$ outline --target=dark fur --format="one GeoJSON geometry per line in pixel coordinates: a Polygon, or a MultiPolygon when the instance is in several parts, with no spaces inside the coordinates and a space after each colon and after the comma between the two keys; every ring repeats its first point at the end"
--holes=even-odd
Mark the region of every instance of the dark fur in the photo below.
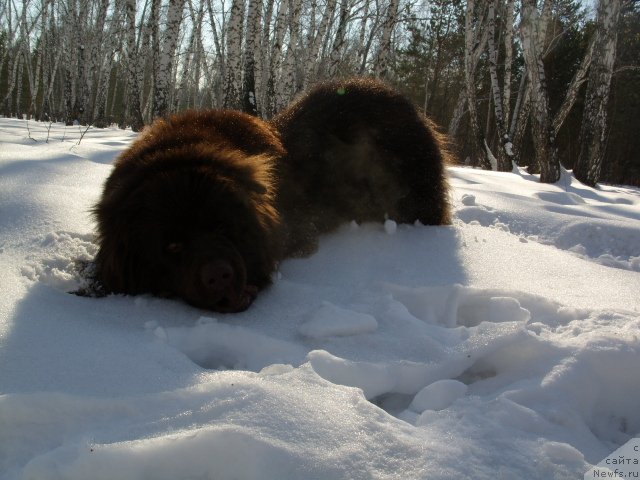
{"type": "Polygon", "coordinates": [[[287,155],[278,164],[279,187],[277,204],[287,231],[286,253],[290,255],[307,254],[316,248],[318,234],[332,230],[346,221],[382,221],[387,217],[402,223],[412,223],[417,220],[426,225],[449,224],[450,218],[445,171],[445,151],[443,143],[430,122],[415,109],[409,100],[378,81],[361,79],[327,82],[316,87],[274,118],[272,123],[280,133],[287,155]]]}
{"type": "Polygon", "coordinates": [[[228,111],[192,111],[156,122],[142,133],[139,139],[116,160],[114,170],[105,185],[102,197],[95,210],[98,226],[99,251],[96,259],[97,277],[107,291],[135,294],[147,292],[159,295],[176,295],[199,307],[223,311],[238,311],[248,307],[259,289],[267,285],[280,257],[280,218],[274,206],[273,166],[275,159],[283,155],[284,151],[277,135],[268,124],[244,113],[228,111]]]}
{"type": "Polygon", "coordinates": [[[107,291],[132,294],[143,293],[177,296],[196,306],[219,311],[239,311],[248,307],[259,290],[268,284],[279,260],[285,256],[307,254],[315,249],[319,234],[332,230],[344,221],[381,221],[387,216],[399,222],[450,223],[443,155],[439,141],[429,124],[404,97],[375,81],[356,80],[321,84],[268,123],[245,114],[229,111],[189,112],[153,123],[117,160],[95,210],[98,226],[99,251],[96,260],[97,278],[107,291]]]}

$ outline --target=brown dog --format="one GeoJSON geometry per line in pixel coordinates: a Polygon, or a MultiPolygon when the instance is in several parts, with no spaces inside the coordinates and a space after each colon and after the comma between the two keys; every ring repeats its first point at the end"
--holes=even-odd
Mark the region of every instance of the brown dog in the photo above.
{"type": "Polygon", "coordinates": [[[230,111],[189,112],[154,122],[117,160],[95,211],[98,227],[99,252],[96,258],[97,278],[107,292],[177,296],[198,307],[227,312],[244,311],[251,303],[259,290],[268,284],[278,261],[285,256],[308,254],[316,248],[318,236],[345,221],[382,221],[386,216],[400,222],[450,223],[443,155],[438,138],[428,123],[407,100],[380,83],[366,79],[320,85],[268,123],[242,113],[230,111]]]}
{"type": "Polygon", "coordinates": [[[278,136],[265,122],[243,113],[228,111],[190,112],[153,123],[115,162],[115,167],[105,185],[102,197],[95,210],[98,226],[99,251],[96,258],[97,278],[107,291],[134,294],[147,292],[159,295],[175,295],[198,307],[222,311],[239,311],[248,308],[260,288],[266,286],[280,256],[280,220],[274,204],[273,168],[276,160],[285,154],[278,136]]]}
{"type": "Polygon", "coordinates": [[[443,140],[436,132],[429,120],[422,116],[407,99],[384,84],[375,80],[355,79],[321,84],[299,99],[273,119],[272,123],[280,133],[287,155],[278,164],[278,208],[284,219],[287,240],[286,251],[288,255],[306,254],[315,250],[319,234],[333,230],[342,223],[354,220],[359,222],[382,221],[387,217],[401,223],[412,223],[417,220],[426,225],[450,224],[450,214],[445,173],[446,153],[443,140]]]}

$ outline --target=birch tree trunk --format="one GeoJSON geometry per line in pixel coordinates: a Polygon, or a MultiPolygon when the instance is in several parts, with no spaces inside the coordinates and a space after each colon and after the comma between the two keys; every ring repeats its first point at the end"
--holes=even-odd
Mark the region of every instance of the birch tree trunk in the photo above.
{"type": "MultiPolygon", "coordinates": [[[[219,77],[224,81],[226,78],[226,67],[225,56],[223,47],[224,43],[219,34],[216,22],[215,14],[211,0],[207,0],[207,6],[209,14],[209,19],[212,30],[215,49],[216,53],[215,57],[218,63],[219,77]]],[[[220,81],[218,85],[214,85],[214,98],[219,98],[224,95],[220,88],[220,81]]]]}
{"type": "Polygon", "coordinates": [[[189,0],[188,4],[192,25],[189,37],[187,48],[183,56],[177,92],[173,100],[173,111],[190,108],[192,89],[197,82],[194,77],[196,66],[196,53],[198,50],[198,42],[197,38],[201,19],[199,16],[200,12],[196,13],[193,7],[191,0],[189,0]]]}
{"type": "MultiPolygon", "coordinates": [[[[42,58],[44,54],[44,45],[40,44],[37,52],[35,45],[39,44],[36,41],[34,47],[31,47],[32,33],[41,16],[42,18],[42,32],[46,27],[46,20],[48,7],[46,2],[42,2],[40,11],[32,19],[27,19],[27,12],[28,2],[24,2],[23,7],[21,23],[21,37],[22,53],[26,70],[29,88],[29,103],[26,109],[29,118],[36,112],[36,103],[41,75],[42,58]]],[[[20,101],[19,95],[17,101],[20,101]]],[[[21,80],[21,76],[17,78],[21,80]]]]}
{"type": "Polygon", "coordinates": [[[554,134],[557,135],[563,123],[574,104],[576,99],[577,99],[580,88],[587,79],[587,75],[593,56],[595,42],[599,35],[598,31],[594,32],[594,33],[591,41],[579,68],[574,75],[563,102],[554,119],[553,124],[554,134]]]}
{"type": "MultiPolygon", "coordinates": [[[[497,164],[498,171],[508,172],[512,170],[512,144],[505,126],[505,122],[502,104],[502,98],[497,74],[498,52],[495,43],[495,0],[488,0],[488,31],[489,67],[491,82],[491,88],[493,97],[495,120],[499,138],[499,146],[496,152],[497,164]]],[[[487,151],[488,157],[491,153],[487,151]]]]}
{"type": "Polygon", "coordinates": [[[224,99],[223,104],[225,108],[239,109],[242,107],[241,96],[241,81],[242,43],[243,21],[245,5],[244,0],[233,0],[231,8],[227,32],[225,60],[226,75],[224,89],[224,99]]]}
{"type": "Polygon", "coordinates": [[[621,0],[600,0],[598,8],[598,34],[594,47],[594,59],[591,66],[585,99],[585,105],[580,133],[580,152],[574,170],[575,178],[588,185],[595,186],[600,177],[604,154],[607,131],[607,110],[611,80],[616,57],[617,35],[617,28],[621,6],[621,0]]]}
{"type": "Polygon", "coordinates": [[[16,85],[15,108],[14,106],[15,118],[22,118],[23,113],[21,103],[23,84],[22,80],[23,76],[23,72],[25,60],[23,55],[18,52],[17,54],[19,58],[17,66],[17,71],[16,76],[18,80],[16,85]]]}
{"type": "Polygon", "coordinates": [[[158,61],[158,67],[155,80],[153,114],[154,118],[165,116],[168,112],[169,108],[170,90],[172,88],[173,68],[174,66],[173,61],[177,44],[182,18],[184,4],[184,0],[169,0],[167,16],[167,23],[160,55],[158,61]]]}
{"type": "Polygon", "coordinates": [[[465,73],[465,89],[468,107],[471,134],[473,138],[472,145],[472,165],[479,165],[485,168],[490,168],[490,163],[485,149],[486,143],[483,135],[479,127],[476,102],[475,70],[477,63],[475,60],[475,54],[479,50],[478,35],[484,28],[481,15],[474,28],[473,20],[475,5],[475,0],[468,0],[465,15],[465,55],[464,59],[465,73]]]}
{"type": "Polygon", "coordinates": [[[74,31],[78,28],[76,20],[76,4],[75,0],[69,0],[67,3],[67,10],[64,22],[64,38],[63,42],[64,54],[63,74],[64,76],[64,110],[65,124],[72,125],[77,118],[76,105],[76,82],[78,70],[78,55],[75,54],[76,46],[79,48],[74,31]]]}
{"type": "Polygon", "coordinates": [[[87,53],[86,48],[87,33],[88,11],[88,0],[79,0],[78,5],[78,12],[73,13],[74,20],[73,39],[73,45],[77,45],[77,52],[74,58],[74,67],[72,75],[72,80],[75,86],[75,91],[74,114],[79,123],[83,125],[87,125],[87,97],[86,86],[87,64],[86,57],[87,53]]]}
{"type": "Polygon", "coordinates": [[[126,0],[125,6],[127,26],[127,62],[128,118],[126,123],[129,124],[134,132],[140,131],[144,124],[142,116],[140,93],[140,87],[138,73],[138,55],[136,41],[136,26],[135,22],[136,12],[136,0],[126,0]]]}
{"type": "Polygon", "coordinates": [[[159,75],[161,46],[160,43],[160,14],[161,0],[152,0],[151,7],[151,12],[149,20],[150,42],[151,61],[152,63],[149,89],[144,111],[143,117],[148,120],[152,120],[154,116],[153,110],[154,106],[154,97],[157,79],[159,75]]]}
{"type": "Polygon", "coordinates": [[[360,67],[358,72],[359,76],[363,74],[365,69],[367,58],[368,51],[365,40],[366,36],[367,27],[367,23],[369,19],[369,10],[370,2],[366,1],[365,0],[363,8],[362,17],[358,34],[357,49],[357,55],[356,62],[360,67]]]}
{"type": "Polygon", "coordinates": [[[392,34],[396,24],[398,15],[399,0],[390,0],[389,6],[385,20],[382,26],[382,31],[378,55],[376,61],[374,73],[377,77],[383,79],[387,78],[391,53],[391,42],[392,34]]]}
{"type": "MultiPolygon", "coordinates": [[[[88,54],[84,75],[81,81],[83,81],[83,94],[82,103],[84,106],[84,119],[85,123],[92,124],[96,118],[95,115],[96,96],[102,93],[99,91],[102,69],[105,64],[104,59],[106,55],[107,45],[110,45],[113,37],[105,40],[105,26],[110,0],[101,0],[93,6],[96,8],[94,25],[87,25],[87,41],[85,45],[85,50],[88,54]]],[[[116,18],[110,19],[117,24],[116,18]]],[[[110,31],[115,36],[115,30],[110,31]]],[[[120,13],[113,13],[117,16],[120,13]]]]}
{"type": "Polygon", "coordinates": [[[467,94],[464,89],[460,94],[450,121],[448,129],[448,134],[450,137],[454,137],[458,130],[460,123],[461,119],[465,112],[465,106],[468,102],[467,98],[467,94]]]}
{"type": "MultiPolygon", "coordinates": [[[[323,39],[324,39],[328,28],[329,22],[335,13],[337,0],[328,0],[320,23],[317,32],[313,35],[313,39],[310,44],[308,54],[306,58],[304,78],[303,79],[303,89],[306,89],[313,80],[315,80],[317,65],[317,59],[323,39]]],[[[314,33],[312,30],[310,34],[314,33]]]]}
{"type": "Polygon", "coordinates": [[[505,51],[505,58],[504,62],[505,68],[504,72],[503,95],[504,125],[510,124],[509,123],[511,112],[511,90],[513,49],[514,13],[515,0],[506,0],[505,25],[504,45],[505,51]]]}
{"type": "Polygon", "coordinates": [[[337,72],[345,42],[345,36],[349,12],[349,0],[341,0],[340,9],[339,21],[330,55],[329,66],[327,70],[328,78],[334,78],[337,72]]]}
{"type": "Polygon", "coordinates": [[[196,24],[192,27],[195,32],[195,42],[193,56],[193,63],[195,66],[193,76],[194,80],[193,91],[193,97],[191,106],[196,107],[201,107],[201,97],[199,93],[200,80],[202,75],[202,65],[205,59],[204,49],[202,39],[202,28],[204,16],[204,0],[200,0],[196,22],[196,24]]]}
{"type": "Polygon", "coordinates": [[[301,0],[290,0],[291,8],[289,26],[290,33],[288,46],[282,68],[281,80],[276,89],[276,111],[284,108],[295,92],[295,53],[299,41],[300,31],[300,18],[302,10],[302,4],[301,0]]]}
{"type": "Polygon", "coordinates": [[[41,112],[42,119],[47,120],[53,120],[53,100],[52,96],[58,70],[63,54],[64,50],[60,45],[56,44],[53,33],[55,29],[54,24],[54,10],[53,5],[50,14],[50,29],[44,42],[48,51],[56,51],[54,60],[48,55],[44,56],[46,65],[43,77],[43,88],[44,92],[42,101],[41,112]]]}
{"type": "MultiPolygon", "coordinates": [[[[106,127],[109,123],[107,105],[107,99],[110,83],[110,78],[114,61],[115,53],[119,46],[127,43],[126,30],[122,27],[126,27],[126,6],[124,1],[118,1],[115,8],[112,12],[108,22],[104,23],[109,26],[100,36],[102,39],[101,44],[95,49],[99,53],[99,57],[96,61],[97,66],[92,85],[92,107],[91,116],[93,125],[102,128],[106,127]]],[[[108,7],[109,2],[105,1],[108,7]]],[[[105,18],[107,14],[105,10],[105,18]]]]}
{"type": "Polygon", "coordinates": [[[243,111],[257,117],[258,113],[256,86],[256,75],[258,66],[255,56],[259,54],[260,38],[261,10],[262,4],[262,0],[249,0],[247,19],[247,33],[244,50],[244,72],[242,94],[242,107],[243,111]]]}
{"type": "Polygon", "coordinates": [[[546,183],[554,183],[560,179],[560,168],[555,143],[555,137],[549,118],[549,105],[544,67],[542,60],[542,53],[539,48],[538,37],[536,33],[538,18],[535,0],[523,0],[523,7],[521,32],[523,51],[529,82],[531,86],[531,100],[532,104],[531,123],[536,159],[540,168],[540,181],[546,183]]]}
{"type": "Polygon", "coordinates": [[[531,109],[531,100],[530,102],[531,90],[529,84],[526,80],[526,75],[525,77],[525,81],[521,88],[522,96],[519,95],[518,101],[514,110],[512,121],[510,128],[510,137],[513,143],[514,156],[516,163],[520,157],[523,141],[530,115],[531,109]]]}
{"type": "Polygon", "coordinates": [[[273,44],[270,51],[269,60],[269,69],[267,75],[267,81],[265,99],[265,109],[264,113],[267,118],[271,118],[276,112],[277,106],[276,95],[276,87],[277,73],[281,64],[282,54],[282,46],[287,24],[286,20],[288,11],[289,0],[282,0],[280,4],[276,20],[273,44]]]}

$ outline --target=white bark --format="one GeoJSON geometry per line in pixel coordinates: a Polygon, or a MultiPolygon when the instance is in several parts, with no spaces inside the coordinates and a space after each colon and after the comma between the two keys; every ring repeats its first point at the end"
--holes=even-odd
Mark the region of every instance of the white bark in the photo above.
{"type": "Polygon", "coordinates": [[[539,49],[538,36],[536,32],[539,26],[537,10],[535,4],[535,0],[523,0],[523,10],[521,32],[523,50],[528,77],[531,89],[532,112],[531,110],[532,131],[537,161],[539,165],[541,174],[540,181],[547,183],[555,183],[560,177],[560,167],[555,146],[555,138],[549,118],[549,106],[544,67],[542,60],[542,53],[539,49]]]}
{"type": "Polygon", "coordinates": [[[503,92],[503,106],[504,122],[506,126],[509,122],[511,113],[511,90],[513,47],[514,15],[514,10],[515,0],[506,0],[504,41],[505,55],[504,63],[505,67],[504,73],[503,92]]]}
{"type": "Polygon", "coordinates": [[[375,75],[380,78],[386,78],[388,75],[389,65],[391,54],[391,44],[392,34],[397,22],[398,14],[399,0],[390,0],[390,1],[385,20],[382,26],[382,30],[379,49],[376,61],[375,70],[375,75]]]}
{"type": "Polygon", "coordinates": [[[276,83],[278,79],[278,74],[282,59],[282,49],[283,41],[287,26],[286,22],[289,4],[289,0],[282,0],[280,4],[276,20],[273,43],[269,55],[269,70],[267,76],[267,81],[265,97],[265,111],[264,113],[267,118],[271,118],[276,113],[277,103],[276,83]]]}
{"type": "Polygon", "coordinates": [[[303,81],[303,89],[305,89],[316,79],[317,59],[319,51],[328,29],[329,22],[335,13],[337,0],[327,0],[327,2],[321,21],[309,46],[309,48],[305,63],[305,69],[303,81]]]}
{"type": "Polygon", "coordinates": [[[475,72],[478,60],[480,56],[480,52],[484,50],[484,42],[480,40],[482,38],[487,39],[487,29],[483,23],[483,15],[480,15],[478,21],[474,23],[475,0],[468,0],[465,15],[465,56],[464,60],[465,72],[465,89],[468,107],[469,117],[472,139],[472,162],[475,166],[478,164],[486,168],[490,167],[487,153],[485,149],[486,143],[479,127],[477,114],[476,99],[475,72]]]}
{"type": "Polygon", "coordinates": [[[262,0],[249,0],[247,19],[247,35],[244,50],[244,72],[242,96],[242,109],[247,113],[258,116],[257,93],[256,85],[259,84],[259,62],[256,62],[256,55],[261,55],[261,30],[260,32],[262,0]]]}
{"type": "Polygon", "coordinates": [[[360,65],[359,73],[361,76],[364,72],[366,65],[368,50],[365,41],[367,30],[367,25],[369,18],[369,11],[370,1],[365,0],[362,14],[362,18],[359,29],[358,34],[358,40],[356,46],[357,56],[356,60],[358,65],[360,65]]]}
{"type": "Polygon", "coordinates": [[[281,79],[276,88],[276,111],[284,108],[296,92],[295,59],[300,33],[300,18],[302,10],[302,4],[301,0],[290,0],[289,39],[287,51],[283,62],[281,79]]]}
{"type": "Polygon", "coordinates": [[[170,100],[170,92],[173,82],[174,57],[180,31],[184,5],[184,0],[169,0],[169,3],[166,22],[167,26],[164,32],[164,37],[158,61],[158,66],[155,80],[153,114],[154,117],[161,117],[167,114],[169,110],[170,100]]]}
{"type": "Polygon", "coordinates": [[[341,0],[338,25],[331,51],[327,72],[329,78],[333,78],[337,73],[344,48],[345,42],[345,37],[350,7],[349,0],[341,0]]]}
{"type": "MultiPolygon", "coordinates": [[[[225,42],[220,37],[218,30],[215,13],[213,9],[212,0],[207,0],[207,8],[209,15],[209,21],[212,31],[215,50],[215,57],[218,64],[218,72],[221,79],[226,79],[226,66],[224,50],[223,46],[225,42]]],[[[209,87],[213,90],[214,99],[217,99],[223,96],[223,93],[218,85],[217,88],[209,87]]]]}
{"type": "Polygon", "coordinates": [[[136,0],[126,0],[125,7],[127,26],[127,52],[128,94],[128,99],[129,119],[127,123],[132,126],[133,131],[138,131],[142,128],[143,124],[140,100],[140,85],[138,82],[138,74],[137,70],[138,60],[136,41],[136,27],[135,23],[136,9],[136,0]]]}
{"type": "Polygon", "coordinates": [[[224,100],[223,104],[225,108],[241,109],[242,43],[243,35],[243,25],[245,5],[244,0],[233,0],[231,8],[226,40],[225,64],[226,72],[224,91],[224,100]]]}
{"type": "MultiPolygon", "coordinates": [[[[501,90],[499,84],[497,71],[498,57],[498,50],[495,44],[495,0],[488,0],[488,42],[489,66],[493,99],[495,119],[499,138],[499,145],[495,155],[497,162],[497,169],[500,171],[512,171],[513,168],[511,160],[512,154],[511,146],[512,144],[505,126],[505,121],[503,111],[501,90]]],[[[488,157],[491,158],[491,153],[487,144],[485,143],[488,157]]],[[[487,126],[489,125],[489,121],[487,121],[487,126]]]]}

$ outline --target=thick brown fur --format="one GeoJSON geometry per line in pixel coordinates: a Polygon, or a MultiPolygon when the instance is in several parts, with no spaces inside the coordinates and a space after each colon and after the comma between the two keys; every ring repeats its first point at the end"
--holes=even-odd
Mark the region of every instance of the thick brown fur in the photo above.
{"type": "Polygon", "coordinates": [[[382,221],[387,217],[404,223],[443,224],[451,222],[444,169],[446,152],[432,125],[406,99],[383,84],[372,80],[352,80],[320,84],[268,123],[240,112],[226,111],[188,112],[155,122],[117,160],[94,212],[98,223],[99,252],[96,258],[96,276],[106,291],[132,294],[143,293],[177,296],[198,307],[231,312],[247,309],[260,288],[267,286],[280,258],[308,254],[316,248],[318,236],[347,221],[382,221]]]}
{"type": "Polygon", "coordinates": [[[272,123],[280,133],[287,154],[278,164],[278,208],[284,220],[287,240],[286,251],[289,255],[304,254],[315,250],[318,234],[332,230],[345,221],[382,221],[387,217],[401,223],[412,223],[417,220],[426,225],[449,224],[450,218],[445,167],[447,154],[444,142],[429,120],[418,112],[409,100],[381,82],[367,78],[321,83],[273,119],[272,123]]]}
{"type": "Polygon", "coordinates": [[[248,307],[258,290],[268,284],[281,254],[280,219],[274,204],[275,194],[273,176],[274,161],[285,154],[279,138],[269,125],[254,117],[235,111],[190,111],[153,124],[115,161],[115,168],[105,184],[103,195],[94,210],[98,226],[99,251],[96,258],[97,278],[106,291],[133,294],[148,292],[159,295],[175,295],[199,307],[223,311],[238,311],[248,307]]]}

